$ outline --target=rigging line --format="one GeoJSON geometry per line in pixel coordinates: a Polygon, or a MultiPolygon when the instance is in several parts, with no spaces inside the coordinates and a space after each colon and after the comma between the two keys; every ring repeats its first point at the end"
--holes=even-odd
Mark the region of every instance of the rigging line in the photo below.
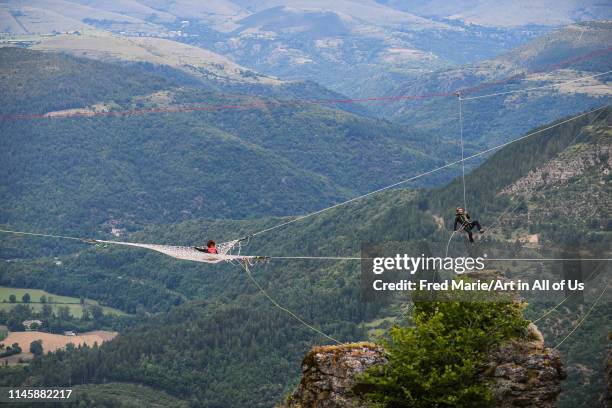
{"type": "Polygon", "coordinates": [[[536,323],[547,316],[553,312],[564,303],[569,299],[574,296],[577,292],[574,292],[566,297],[559,303],[552,308],[547,311],[542,315],[536,319],[532,321],[532,323],[536,323]]]}
{"type": "Polygon", "coordinates": [[[594,75],[581,77],[576,79],[563,82],[535,87],[509,91],[500,92],[489,94],[463,98],[463,100],[472,100],[502,95],[524,92],[548,88],[552,88],[560,86],[567,84],[578,82],[583,80],[590,79],[612,73],[612,70],[610,70],[605,72],[596,74],[594,75]]]}
{"type": "Polygon", "coordinates": [[[485,82],[478,85],[463,89],[462,93],[474,93],[477,91],[497,85],[505,84],[516,79],[523,79],[526,74],[534,74],[547,72],[551,72],[557,69],[582,61],[588,60],[612,52],[612,46],[604,49],[600,49],[577,57],[561,61],[557,63],[544,65],[538,69],[526,70],[518,74],[497,81],[485,82]]]}
{"type": "Polygon", "coordinates": [[[274,306],[288,314],[296,320],[306,327],[328,339],[338,344],[342,344],[340,341],[309,324],[302,319],[290,310],[282,306],[270,296],[252,275],[247,262],[243,262],[245,263],[240,263],[246,273],[248,277],[251,281],[259,290],[274,306]]]}
{"type": "Polygon", "coordinates": [[[464,158],[463,160],[458,160],[408,178],[367,193],[316,211],[295,218],[278,224],[251,234],[251,236],[256,236],[276,229],[305,219],[356,201],[390,189],[407,183],[461,163],[464,161],[472,159],[509,145],[534,135],[551,129],[606,108],[610,105],[605,105],[591,111],[583,113],[533,132],[510,141],[487,149],[464,158]]]}
{"type": "Polygon", "coordinates": [[[453,231],[447,243],[445,255],[445,258],[448,257],[448,253],[449,247],[453,237],[457,231],[462,231],[464,227],[462,225],[459,230],[453,230],[453,231]]]}
{"type": "Polygon", "coordinates": [[[507,209],[487,228],[485,230],[481,235],[480,233],[480,238],[476,245],[477,247],[482,241],[482,237],[488,232],[497,228],[502,225],[501,224],[501,220],[507,215],[512,213],[517,209],[519,208],[522,203],[520,200],[510,211],[507,207],[507,209]]]}
{"type": "Polygon", "coordinates": [[[78,240],[82,242],[83,238],[59,235],[49,234],[37,233],[8,230],[0,229],[0,232],[21,235],[35,236],[46,237],[57,238],[61,239],[78,240]]]}
{"type": "Polygon", "coordinates": [[[371,257],[351,257],[331,256],[270,256],[269,259],[303,259],[307,260],[310,259],[333,260],[359,260],[376,259],[371,257]]]}
{"type": "MultiPolygon", "coordinates": [[[[531,321],[533,322],[531,323],[536,323],[544,318],[560,307],[565,302],[572,297],[581,292],[575,291],[571,293],[571,294],[567,296],[560,302],[552,308],[547,311],[542,315],[536,319],[531,321]]],[[[584,282],[588,282],[591,277],[604,265],[602,264],[593,269],[589,275],[584,279],[584,282]]]]}
{"type": "Polygon", "coordinates": [[[531,73],[540,73],[560,68],[574,63],[583,61],[607,54],[607,53],[612,52],[612,47],[608,47],[601,49],[595,50],[589,53],[585,54],[569,59],[564,60],[557,63],[545,65],[539,69],[533,70],[532,69],[531,73]]]}
{"type": "MultiPolygon", "coordinates": [[[[612,258],[528,258],[530,259],[522,258],[509,258],[505,259],[499,258],[484,258],[488,261],[540,261],[544,262],[549,261],[612,261],[612,258]]],[[[367,260],[378,259],[373,257],[351,257],[317,256],[265,256],[266,259],[310,260],[367,260]]]]}
{"type": "Polygon", "coordinates": [[[605,261],[607,262],[612,261],[612,258],[485,258],[489,261],[605,261]]]}
{"type": "Polygon", "coordinates": [[[557,349],[583,324],[590,315],[591,313],[598,304],[600,299],[602,298],[606,291],[608,287],[608,285],[606,285],[603,290],[601,294],[598,297],[593,303],[591,307],[585,315],[571,331],[556,345],[555,345],[553,349],[557,349]]]}
{"type": "MultiPolygon", "coordinates": [[[[612,261],[612,258],[506,258],[487,258],[488,261],[612,261]]],[[[85,242],[92,241],[108,243],[111,244],[116,242],[114,241],[106,241],[60,235],[36,233],[1,229],[0,232],[21,235],[35,236],[56,238],[63,239],[76,240],[85,242]]],[[[307,260],[311,259],[324,260],[362,260],[375,259],[370,257],[352,257],[330,256],[271,256],[266,259],[302,259],[307,260]]]]}
{"type": "Polygon", "coordinates": [[[461,153],[461,157],[462,175],[463,193],[464,209],[467,213],[466,189],[465,178],[465,167],[464,152],[463,129],[462,105],[461,93],[457,93],[459,108],[460,135],[461,153]]]}
{"type": "MultiPolygon", "coordinates": [[[[476,246],[480,245],[483,241],[482,242],[482,238],[485,234],[501,225],[501,221],[506,215],[514,212],[523,203],[519,200],[512,210],[508,211],[508,209],[497,218],[495,222],[480,235],[480,239],[476,244],[476,246]]],[[[576,135],[568,145],[574,144],[579,137],[583,134],[588,127],[592,126],[593,123],[600,118],[604,110],[601,110],[597,115],[590,120],[588,125],[582,128],[580,132],[576,135]]]]}

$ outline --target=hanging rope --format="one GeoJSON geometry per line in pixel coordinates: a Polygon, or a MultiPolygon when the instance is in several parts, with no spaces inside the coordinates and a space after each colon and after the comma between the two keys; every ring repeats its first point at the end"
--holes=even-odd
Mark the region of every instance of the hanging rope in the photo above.
{"type": "Polygon", "coordinates": [[[459,229],[460,230],[453,230],[453,231],[447,243],[445,255],[445,258],[448,257],[448,253],[450,244],[452,240],[452,239],[457,231],[462,231],[464,227],[463,228],[463,224],[459,229]]]}
{"type": "Polygon", "coordinates": [[[250,280],[259,290],[274,306],[283,311],[292,317],[300,323],[311,330],[332,341],[338,344],[342,344],[340,341],[309,324],[302,319],[290,310],[285,307],[281,305],[269,295],[265,289],[255,280],[251,273],[249,263],[243,261],[241,264],[247,275],[250,280]]]}
{"type": "Polygon", "coordinates": [[[461,95],[458,91],[456,95],[457,95],[459,107],[459,114],[460,134],[461,156],[462,178],[464,211],[468,212],[467,211],[466,191],[465,174],[465,165],[464,152],[463,129],[462,106],[462,100],[461,95]]]}
{"type": "MultiPolygon", "coordinates": [[[[454,95],[456,95],[458,100],[459,114],[460,136],[461,158],[462,177],[463,197],[463,208],[467,215],[466,185],[465,178],[465,162],[464,153],[463,130],[462,105],[462,100],[460,92],[458,92],[454,95]]],[[[447,243],[445,257],[447,257],[450,244],[457,230],[453,230],[453,231],[447,243]]],[[[464,230],[465,224],[463,224],[459,230],[460,231],[464,230]]]]}

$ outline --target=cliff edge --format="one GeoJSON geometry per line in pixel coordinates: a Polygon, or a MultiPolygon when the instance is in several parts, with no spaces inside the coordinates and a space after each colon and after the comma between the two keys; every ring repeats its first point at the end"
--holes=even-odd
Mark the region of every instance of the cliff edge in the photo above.
{"type": "Polygon", "coordinates": [[[366,407],[365,403],[359,395],[358,390],[354,390],[357,376],[373,365],[386,363],[383,349],[372,343],[362,342],[332,346],[313,347],[305,357],[302,363],[302,378],[300,383],[285,403],[279,407],[286,408],[337,408],[341,407],[362,408],[366,407]]]}
{"type": "MultiPolygon", "coordinates": [[[[557,397],[560,392],[560,383],[566,375],[562,365],[559,352],[545,346],[542,334],[534,324],[530,323],[527,327],[527,334],[520,338],[514,338],[493,349],[477,372],[478,380],[487,383],[492,393],[495,407],[506,408],[519,407],[542,408],[552,408],[556,406],[557,397]]],[[[294,391],[280,407],[285,408],[364,408],[368,406],[362,395],[367,391],[362,384],[357,384],[357,377],[372,365],[387,364],[386,351],[376,344],[363,342],[333,346],[314,347],[307,354],[302,363],[302,380],[294,391]]],[[[521,297],[512,293],[511,299],[516,303],[523,303],[521,297]]],[[[500,274],[487,272],[503,280],[500,274]]]]}

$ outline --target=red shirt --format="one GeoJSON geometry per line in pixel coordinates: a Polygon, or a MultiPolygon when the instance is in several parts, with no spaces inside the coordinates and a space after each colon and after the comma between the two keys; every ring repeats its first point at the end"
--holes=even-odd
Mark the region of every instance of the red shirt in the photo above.
{"type": "Polygon", "coordinates": [[[218,250],[217,250],[216,246],[212,246],[207,248],[208,253],[213,254],[218,254],[218,250]]]}

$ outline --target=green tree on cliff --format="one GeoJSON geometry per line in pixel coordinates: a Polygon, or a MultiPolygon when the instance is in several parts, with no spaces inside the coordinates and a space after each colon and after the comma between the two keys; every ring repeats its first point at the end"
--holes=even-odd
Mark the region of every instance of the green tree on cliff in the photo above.
{"type": "Polygon", "coordinates": [[[373,367],[366,372],[359,382],[371,391],[365,396],[377,406],[388,407],[490,407],[493,403],[491,393],[486,384],[479,380],[477,375],[482,369],[486,355],[495,346],[509,339],[524,334],[527,323],[522,316],[521,306],[511,301],[497,302],[475,302],[438,301],[416,303],[414,313],[414,327],[393,327],[384,345],[388,353],[388,364],[373,367]]]}

